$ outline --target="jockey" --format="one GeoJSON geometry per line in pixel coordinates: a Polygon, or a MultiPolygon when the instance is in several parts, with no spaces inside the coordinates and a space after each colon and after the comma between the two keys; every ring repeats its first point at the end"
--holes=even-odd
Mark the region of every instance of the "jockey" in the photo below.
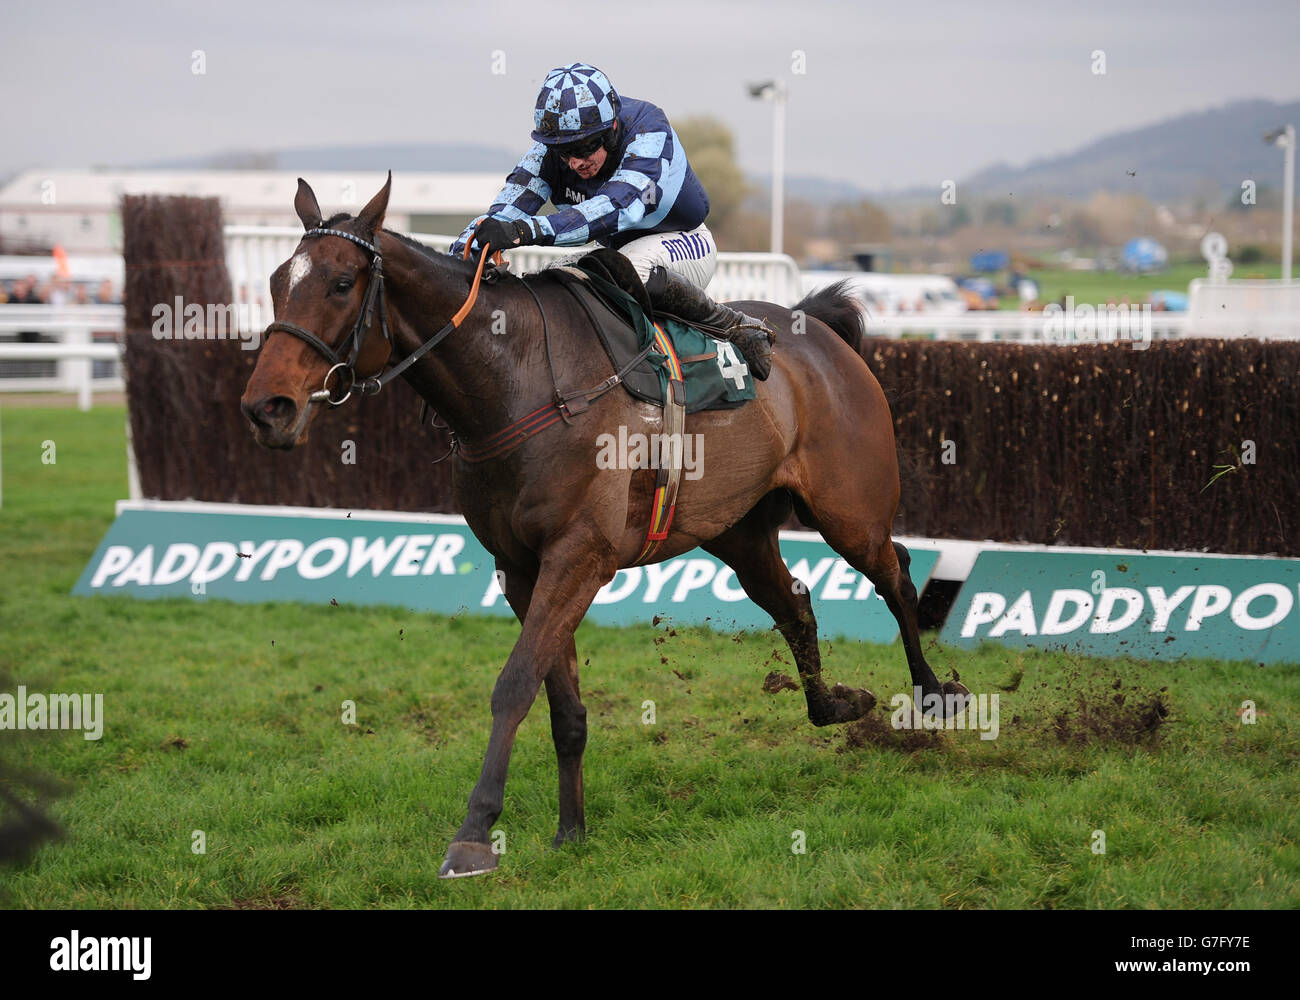
{"type": "Polygon", "coordinates": [[[473,220],[450,248],[458,256],[468,241],[479,250],[485,243],[498,250],[528,245],[579,246],[593,240],[622,252],[635,267],[654,306],[736,344],[756,379],[769,377],[773,331],[765,323],[713,300],[703,291],[717,270],[717,248],[705,223],[710,203],[663,111],[651,103],[619,96],[603,73],[588,64],[576,63],[550,71],[539,94],[534,115],[533,145],[510,174],[487,213],[473,220]],[[537,214],[548,199],[560,210],[548,215],[537,214]]]}

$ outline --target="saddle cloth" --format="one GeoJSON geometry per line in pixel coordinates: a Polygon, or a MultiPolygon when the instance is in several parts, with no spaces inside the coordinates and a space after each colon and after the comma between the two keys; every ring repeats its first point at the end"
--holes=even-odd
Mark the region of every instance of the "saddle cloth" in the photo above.
{"type": "Polygon", "coordinates": [[[665,316],[656,321],[651,317],[649,300],[632,266],[616,251],[598,250],[580,259],[575,265],[551,268],[544,272],[559,281],[578,300],[591,320],[603,347],[617,372],[649,346],[649,354],[625,375],[622,386],[635,398],[663,407],[671,379],[684,381],[687,414],[705,410],[735,408],[756,397],[755,381],[738,350],[730,343],[715,339],[679,321],[665,316]]]}

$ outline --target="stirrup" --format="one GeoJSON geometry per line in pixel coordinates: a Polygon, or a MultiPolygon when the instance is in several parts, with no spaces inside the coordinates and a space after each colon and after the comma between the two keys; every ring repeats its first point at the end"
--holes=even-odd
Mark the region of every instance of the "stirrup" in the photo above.
{"type": "Polygon", "coordinates": [[[759,381],[765,381],[770,375],[772,358],[770,330],[760,322],[744,322],[736,324],[728,330],[727,340],[738,348],[754,378],[759,381]]]}
{"type": "Polygon", "coordinates": [[[743,319],[731,327],[731,331],[754,330],[761,332],[766,335],[769,344],[774,343],[775,339],[775,331],[769,326],[765,320],[752,318],[743,313],[737,313],[743,319]]]}

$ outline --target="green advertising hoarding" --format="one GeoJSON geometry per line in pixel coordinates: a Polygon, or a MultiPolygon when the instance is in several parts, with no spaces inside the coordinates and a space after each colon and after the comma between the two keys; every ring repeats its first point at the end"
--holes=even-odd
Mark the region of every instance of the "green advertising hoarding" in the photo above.
{"type": "MultiPolygon", "coordinates": [[[[392,605],[450,615],[460,613],[512,615],[498,585],[492,558],[459,517],[256,507],[219,504],[172,504],[141,502],[120,504],[117,518],[73,589],[76,595],[123,594],[147,598],[178,597],[256,602],[275,601],[392,605]]],[[[772,628],[771,618],[748,599],[729,568],[700,549],[659,564],[622,570],[596,597],[587,619],[612,626],[648,622],[658,614],[681,624],[708,624],[721,630],[772,628]]],[[[808,585],[822,637],[839,636],[887,644],[899,635],[894,619],[869,582],[814,534],[788,531],[781,536],[782,555],[795,577],[808,585]]],[[[938,550],[912,549],[911,574],[920,592],[938,559],[938,550]]]]}
{"type": "Polygon", "coordinates": [[[1067,649],[1093,655],[1169,659],[1191,656],[1270,663],[1300,663],[1300,560],[1250,557],[1144,554],[1100,550],[1067,552],[982,550],[946,619],[941,638],[954,645],[972,647],[987,641],[1020,648],[1067,649]]]}

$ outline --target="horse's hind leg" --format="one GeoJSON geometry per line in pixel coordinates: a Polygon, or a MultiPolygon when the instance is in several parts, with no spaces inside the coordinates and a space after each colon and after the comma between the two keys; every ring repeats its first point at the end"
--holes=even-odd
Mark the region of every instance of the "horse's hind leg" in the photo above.
{"type": "Polygon", "coordinates": [[[781,559],[777,531],[790,512],[790,498],[783,490],[770,494],[729,530],[701,547],[729,565],[748,596],[769,614],[789,645],[803,684],[810,720],[817,726],[847,722],[861,717],[875,704],[875,698],[870,692],[837,684],[829,691],[822,678],[815,617],[806,587],[795,581],[781,559]]]}
{"type": "Polygon", "coordinates": [[[583,797],[583,759],[587,738],[587,712],[580,699],[576,647],[571,637],[566,660],[555,664],[545,680],[551,716],[551,724],[559,771],[559,824],[553,843],[556,848],[566,842],[582,839],[585,835],[585,817],[583,797]]]}
{"type": "Polygon", "coordinates": [[[889,520],[866,518],[859,513],[870,510],[870,503],[848,504],[846,513],[838,516],[826,499],[809,503],[809,507],[825,540],[855,568],[869,578],[898,623],[914,689],[919,687],[923,697],[943,696],[944,716],[964,710],[969,691],[957,681],[940,683],[923,655],[918,627],[918,594],[909,573],[910,555],[905,547],[890,538],[891,511],[889,520]]]}
{"type": "MultiPolygon", "coordinates": [[[[580,697],[576,647],[574,640],[570,638],[565,662],[555,662],[544,681],[550,708],[551,727],[559,771],[559,823],[553,846],[559,847],[565,842],[582,839],[585,834],[582,765],[587,736],[587,714],[580,697]]],[[[521,624],[525,621],[535,582],[533,577],[509,567],[497,560],[497,569],[502,575],[506,597],[521,624]]]]}

